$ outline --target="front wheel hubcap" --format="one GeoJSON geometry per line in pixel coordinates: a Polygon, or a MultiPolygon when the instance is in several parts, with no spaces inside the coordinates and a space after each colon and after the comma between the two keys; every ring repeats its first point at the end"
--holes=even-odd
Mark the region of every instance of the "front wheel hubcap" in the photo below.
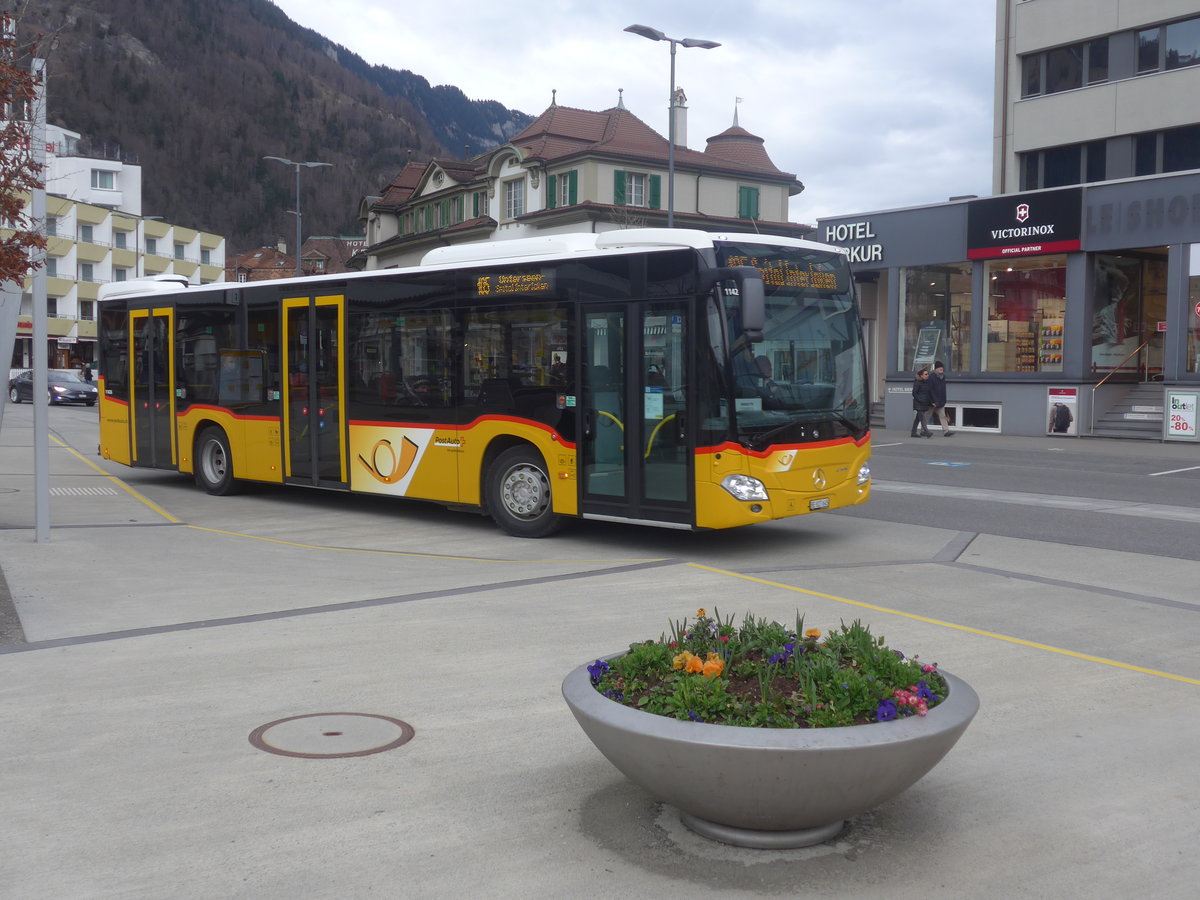
{"type": "Polygon", "coordinates": [[[501,488],[501,496],[504,507],[515,517],[523,519],[535,519],[544,513],[549,505],[549,484],[545,474],[535,467],[527,464],[521,464],[510,469],[503,480],[501,488]]]}

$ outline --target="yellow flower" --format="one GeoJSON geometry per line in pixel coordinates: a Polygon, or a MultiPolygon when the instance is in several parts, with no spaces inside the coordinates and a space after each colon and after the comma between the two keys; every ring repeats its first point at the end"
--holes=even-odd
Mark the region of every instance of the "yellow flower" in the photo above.
{"type": "Polygon", "coordinates": [[[822,633],[820,629],[816,628],[808,628],[804,634],[805,638],[815,640],[820,638],[822,633]]]}
{"type": "Polygon", "coordinates": [[[708,660],[703,664],[702,671],[703,675],[710,678],[720,676],[723,672],[724,662],[720,657],[715,654],[710,654],[708,660]]]}
{"type": "Polygon", "coordinates": [[[689,654],[689,657],[686,662],[685,671],[688,673],[701,673],[704,669],[704,663],[699,657],[689,654]]]}
{"type": "Polygon", "coordinates": [[[696,610],[696,615],[702,617],[706,615],[706,611],[704,608],[700,608],[696,610]]]}
{"type": "Polygon", "coordinates": [[[673,658],[673,669],[678,670],[684,668],[693,656],[689,651],[684,651],[673,658]]]}

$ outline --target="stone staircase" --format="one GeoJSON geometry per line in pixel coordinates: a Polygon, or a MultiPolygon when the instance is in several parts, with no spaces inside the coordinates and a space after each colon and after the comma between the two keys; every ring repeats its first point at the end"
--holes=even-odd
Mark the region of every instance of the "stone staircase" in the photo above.
{"type": "Polygon", "coordinates": [[[880,429],[884,427],[884,404],[881,400],[871,404],[869,415],[869,423],[871,427],[880,429]]]}
{"type": "Polygon", "coordinates": [[[1147,440],[1161,440],[1163,432],[1163,386],[1159,383],[1145,383],[1131,386],[1125,395],[1103,414],[1096,416],[1091,436],[1147,440]]]}

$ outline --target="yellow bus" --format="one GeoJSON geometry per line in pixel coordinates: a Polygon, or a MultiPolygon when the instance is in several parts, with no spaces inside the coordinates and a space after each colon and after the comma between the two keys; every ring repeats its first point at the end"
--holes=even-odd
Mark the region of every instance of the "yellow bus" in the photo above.
{"type": "Polygon", "coordinates": [[[697,530],[728,528],[862,503],[870,496],[870,434],[861,326],[845,251],[809,241],[755,234],[715,234],[679,229],[632,229],[458,245],[429,251],[419,266],[261,282],[193,285],[166,276],[102,285],[99,304],[101,456],[118,463],[192,473],[198,486],[215,495],[231,494],[244,482],[291,484],[425,500],[487,512],[503,530],[523,538],[549,535],[573,517],[697,530]]]}

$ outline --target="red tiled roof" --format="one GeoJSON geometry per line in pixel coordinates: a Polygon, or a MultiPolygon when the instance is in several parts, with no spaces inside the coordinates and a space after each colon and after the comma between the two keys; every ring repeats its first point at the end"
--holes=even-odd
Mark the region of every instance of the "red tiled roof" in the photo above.
{"type": "Polygon", "coordinates": [[[766,153],[763,139],[738,126],[732,126],[719,134],[708,138],[705,155],[714,156],[726,161],[756,168],[779,172],[777,168],[766,153]]]}

